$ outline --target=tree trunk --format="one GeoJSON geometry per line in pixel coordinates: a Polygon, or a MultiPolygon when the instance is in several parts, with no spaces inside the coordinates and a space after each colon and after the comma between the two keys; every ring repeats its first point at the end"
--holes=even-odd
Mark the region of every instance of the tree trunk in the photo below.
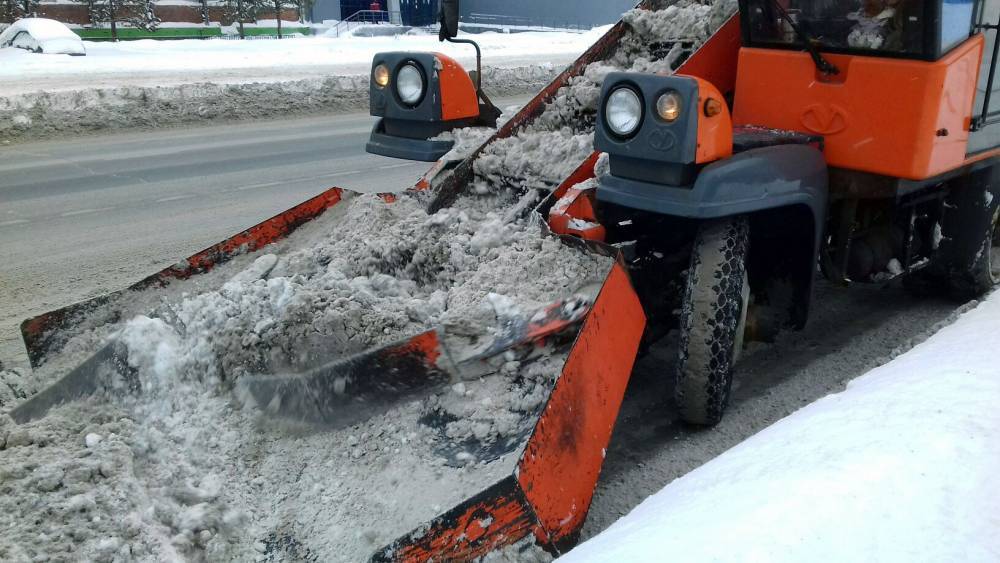
{"type": "Polygon", "coordinates": [[[112,10],[110,13],[111,37],[113,42],[118,42],[119,40],[117,32],[116,19],[116,13],[112,10]]]}
{"type": "Polygon", "coordinates": [[[243,23],[243,15],[244,17],[243,8],[243,0],[237,0],[237,21],[240,39],[245,39],[245,35],[243,23]]]}
{"type": "Polygon", "coordinates": [[[205,25],[209,25],[211,23],[209,13],[208,0],[201,0],[202,8],[202,12],[203,22],[205,25]]]}
{"type": "Polygon", "coordinates": [[[277,3],[276,15],[277,27],[277,33],[278,39],[282,39],[282,20],[281,16],[282,6],[282,2],[279,0],[277,3]]]}

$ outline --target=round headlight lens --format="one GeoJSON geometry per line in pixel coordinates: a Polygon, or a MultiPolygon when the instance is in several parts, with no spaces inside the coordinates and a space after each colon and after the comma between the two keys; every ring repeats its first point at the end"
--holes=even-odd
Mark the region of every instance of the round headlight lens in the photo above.
{"type": "Polygon", "coordinates": [[[680,117],[682,110],[682,99],[679,93],[672,91],[664,94],[658,99],[656,106],[658,115],[664,120],[668,122],[676,121],[680,117]]]}
{"type": "Polygon", "coordinates": [[[605,116],[608,126],[613,133],[623,137],[628,136],[636,132],[640,125],[642,117],[642,103],[637,93],[629,87],[622,87],[610,93],[605,108],[605,116]]]}
{"type": "Polygon", "coordinates": [[[410,105],[415,105],[420,101],[424,93],[425,88],[423,75],[419,69],[411,63],[408,63],[399,70],[397,77],[397,82],[396,87],[398,95],[403,102],[410,105]]]}
{"type": "Polygon", "coordinates": [[[379,64],[373,72],[373,79],[376,85],[380,88],[384,88],[390,83],[390,72],[388,68],[385,64],[379,64]]]}

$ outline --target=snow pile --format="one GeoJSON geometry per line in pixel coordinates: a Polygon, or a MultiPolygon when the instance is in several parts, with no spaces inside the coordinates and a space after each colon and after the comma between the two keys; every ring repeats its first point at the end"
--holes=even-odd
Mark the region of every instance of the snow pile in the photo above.
{"type": "Polygon", "coordinates": [[[34,394],[39,390],[38,381],[34,378],[26,375],[15,369],[4,369],[3,363],[0,363],[0,410],[3,410],[5,406],[9,406],[34,394]]]}
{"type": "Polygon", "coordinates": [[[571,78],[547,104],[544,112],[536,121],[513,137],[499,140],[485,149],[484,156],[476,164],[477,176],[501,185],[534,188],[551,188],[579,166],[592,153],[593,135],[603,82],[610,73],[618,71],[671,73],[736,12],[736,0],[682,0],[662,10],[654,11],[635,9],[626,13],[623,18],[628,27],[619,49],[606,60],[591,63],[581,75],[571,78]]]}
{"type": "MultiPolygon", "coordinates": [[[[227,83],[219,81],[157,86],[136,85],[63,91],[59,90],[4,96],[0,86],[0,139],[26,139],[113,129],[160,126],[217,119],[256,119],[306,114],[351,112],[367,110],[369,102],[369,75],[359,74],[322,77],[322,72],[317,77],[298,80],[283,79],[248,83],[227,83]]],[[[560,70],[548,63],[510,67],[485,68],[484,73],[490,94],[497,96],[514,96],[536,91],[551,81],[560,70]]]]}
{"type": "MultiPolygon", "coordinates": [[[[61,76],[59,89],[79,89],[93,84],[93,76],[116,76],[125,84],[135,80],[134,74],[150,77],[145,85],[186,83],[192,80],[184,75],[229,76],[234,69],[252,79],[233,77],[232,82],[266,79],[260,73],[265,70],[275,81],[297,73],[301,77],[312,75],[348,75],[369,72],[374,54],[390,51],[440,52],[456,59],[467,68],[475,68],[475,51],[466,45],[439,42],[436,34],[395,37],[319,37],[287,38],[280,41],[231,41],[190,39],[170,41],[142,40],[116,43],[87,42],[88,56],[80,59],[57,57],[39,59],[14,50],[0,50],[0,83],[13,82],[12,87],[21,88],[37,80],[61,76]]],[[[510,35],[501,33],[461,34],[463,38],[474,38],[481,46],[484,59],[489,66],[513,67],[541,61],[539,54],[544,52],[544,61],[569,62],[583,52],[607,31],[607,26],[582,33],[520,33],[513,41],[510,35]]]]}
{"type": "Polygon", "coordinates": [[[248,374],[297,372],[339,357],[443,325],[451,343],[488,338],[504,315],[527,314],[604,276],[611,262],[562,245],[529,221],[504,219],[516,198],[473,195],[430,217],[416,198],[405,196],[390,204],[375,196],[350,197],[267,253],[223,266],[197,282],[179,282],[165,291],[126,295],[96,311],[93,322],[72,336],[59,366],[76,365],[109,335],[117,332],[140,382],[141,394],[70,404],[41,420],[16,428],[8,422],[0,431],[6,449],[0,465],[5,493],[0,502],[12,540],[0,549],[0,559],[31,558],[41,553],[76,552],[90,559],[314,560],[356,561],[509,474],[566,357],[556,352],[501,357],[492,376],[465,380],[347,428],[330,430],[266,419],[234,399],[231,382],[248,374]],[[56,506],[65,517],[50,519],[40,542],[31,524],[56,506]],[[90,468],[78,477],[73,466],[90,468]]]}
{"type": "Polygon", "coordinates": [[[692,561],[727,560],[738,554],[745,559],[776,561],[828,560],[833,561],[996,561],[1000,556],[1000,523],[995,508],[1000,501],[999,462],[995,453],[1000,444],[1000,414],[996,409],[1000,388],[995,351],[1000,347],[1000,294],[996,294],[909,352],[851,382],[846,391],[826,397],[779,422],[655,494],[605,532],[566,555],[564,561],[660,561],[663,553],[677,553],[692,561]]]}
{"type": "Polygon", "coordinates": [[[0,33],[0,44],[4,44],[22,31],[29,33],[36,41],[41,42],[52,40],[66,39],[79,42],[80,38],[64,24],[55,20],[43,18],[22,18],[15,22],[0,33]]]}

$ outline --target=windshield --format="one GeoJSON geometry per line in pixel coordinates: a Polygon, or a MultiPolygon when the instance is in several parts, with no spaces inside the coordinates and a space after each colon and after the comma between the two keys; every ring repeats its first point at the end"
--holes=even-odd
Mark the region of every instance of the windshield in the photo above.
{"type": "Polygon", "coordinates": [[[924,0],[750,0],[748,12],[751,44],[785,44],[791,46],[801,46],[801,42],[790,25],[782,19],[774,2],[779,2],[801,29],[815,41],[819,49],[831,51],[876,51],[888,53],[922,55],[924,51],[924,0]]]}

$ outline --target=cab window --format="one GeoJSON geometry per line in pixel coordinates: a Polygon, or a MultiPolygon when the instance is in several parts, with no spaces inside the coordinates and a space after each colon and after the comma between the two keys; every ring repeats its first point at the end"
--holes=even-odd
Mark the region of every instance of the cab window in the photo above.
{"type": "Polygon", "coordinates": [[[743,14],[746,38],[751,46],[801,48],[801,41],[782,11],[823,51],[935,60],[971,36],[975,0],[745,0],[743,14]]]}

